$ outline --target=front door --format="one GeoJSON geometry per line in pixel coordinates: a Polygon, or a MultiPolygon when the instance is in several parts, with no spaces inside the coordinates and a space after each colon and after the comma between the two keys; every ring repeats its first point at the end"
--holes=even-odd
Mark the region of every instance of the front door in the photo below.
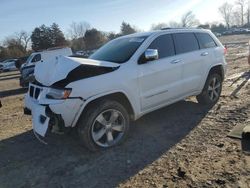
{"type": "Polygon", "coordinates": [[[182,61],[176,58],[175,54],[175,50],[172,36],[169,34],[166,34],[159,36],[149,45],[148,49],[157,49],[159,54],[159,60],[150,61],[144,64],[139,65],[139,82],[140,92],[141,108],[142,112],[149,110],[155,107],[162,106],[175,99],[180,97],[182,85],[181,81],[182,73],[182,61]]]}

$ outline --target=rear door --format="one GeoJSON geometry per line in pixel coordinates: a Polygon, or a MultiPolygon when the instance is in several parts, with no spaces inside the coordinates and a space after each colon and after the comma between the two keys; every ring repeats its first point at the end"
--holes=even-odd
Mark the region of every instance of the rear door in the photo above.
{"type": "Polygon", "coordinates": [[[165,34],[160,36],[159,36],[149,45],[148,49],[157,49],[159,54],[159,59],[157,60],[151,61],[144,64],[139,65],[139,79],[140,95],[141,105],[142,111],[146,111],[153,108],[158,106],[162,106],[172,100],[179,97],[180,92],[182,87],[181,80],[182,66],[180,61],[176,60],[175,54],[175,50],[172,35],[170,34],[165,34]]]}
{"type": "Polygon", "coordinates": [[[219,58],[223,57],[223,56],[224,50],[221,50],[217,45],[213,38],[207,33],[195,33],[196,36],[198,40],[200,48],[200,54],[202,57],[202,74],[204,74],[203,79],[202,81],[201,79],[201,89],[202,89],[205,83],[206,79],[206,74],[212,65],[216,63],[216,47],[217,49],[217,50],[221,51],[219,58]]]}
{"type": "Polygon", "coordinates": [[[182,91],[183,96],[185,96],[193,93],[199,90],[200,84],[201,84],[201,80],[204,76],[205,67],[203,66],[204,62],[203,62],[205,57],[201,54],[204,53],[200,51],[200,49],[198,41],[194,33],[190,32],[187,32],[183,33],[179,33],[173,34],[174,41],[176,49],[176,53],[179,60],[182,61],[183,68],[182,77],[183,84],[182,91]]]}

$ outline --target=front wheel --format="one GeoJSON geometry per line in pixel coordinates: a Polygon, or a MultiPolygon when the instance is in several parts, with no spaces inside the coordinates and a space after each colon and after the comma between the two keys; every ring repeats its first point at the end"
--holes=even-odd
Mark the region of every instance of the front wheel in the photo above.
{"type": "Polygon", "coordinates": [[[115,101],[106,100],[102,100],[88,108],[86,114],[82,114],[82,116],[79,120],[78,125],[78,132],[80,140],[86,147],[92,151],[108,148],[112,147],[121,143],[127,136],[129,129],[129,116],[127,110],[119,103],[115,101]]]}
{"type": "Polygon", "coordinates": [[[216,103],[219,99],[222,89],[222,79],[220,75],[216,73],[213,73],[208,76],[208,77],[202,92],[200,95],[196,96],[198,102],[202,104],[208,105],[212,105],[216,104],[216,103]]]}

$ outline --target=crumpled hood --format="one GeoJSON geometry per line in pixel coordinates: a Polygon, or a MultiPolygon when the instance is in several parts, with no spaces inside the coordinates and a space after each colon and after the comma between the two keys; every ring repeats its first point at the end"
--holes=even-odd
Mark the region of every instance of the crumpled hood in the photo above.
{"type": "Polygon", "coordinates": [[[55,84],[60,83],[59,85],[63,87],[64,86],[73,81],[79,80],[85,78],[95,76],[106,73],[110,72],[118,68],[119,68],[120,65],[115,63],[103,61],[81,58],[58,56],[58,57],[50,61],[46,62],[39,62],[35,67],[35,69],[34,74],[37,81],[46,86],[51,86],[55,84]]]}

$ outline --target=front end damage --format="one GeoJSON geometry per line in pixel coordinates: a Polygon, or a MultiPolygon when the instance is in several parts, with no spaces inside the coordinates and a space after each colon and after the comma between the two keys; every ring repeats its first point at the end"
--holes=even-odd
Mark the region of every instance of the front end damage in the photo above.
{"type": "Polygon", "coordinates": [[[39,135],[44,137],[48,129],[56,131],[62,131],[66,128],[75,126],[74,125],[76,115],[79,111],[84,102],[83,99],[79,98],[55,99],[47,99],[50,88],[45,86],[41,86],[30,83],[28,92],[25,96],[25,106],[24,113],[32,115],[32,119],[33,129],[39,135]]]}
{"type": "Polygon", "coordinates": [[[111,72],[119,68],[117,64],[109,62],[103,62],[94,60],[66,57],[60,56],[56,61],[40,63],[36,65],[34,74],[35,78],[34,82],[29,84],[29,88],[28,92],[25,96],[25,102],[24,113],[32,115],[32,123],[34,132],[43,137],[44,137],[49,129],[55,132],[61,131],[67,128],[73,127],[75,126],[84,107],[86,101],[82,96],[88,98],[92,96],[86,96],[78,90],[82,87],[82,84],[78,85],[73,88],[67,88],[71,83],[88,78],[111,72]]]}

